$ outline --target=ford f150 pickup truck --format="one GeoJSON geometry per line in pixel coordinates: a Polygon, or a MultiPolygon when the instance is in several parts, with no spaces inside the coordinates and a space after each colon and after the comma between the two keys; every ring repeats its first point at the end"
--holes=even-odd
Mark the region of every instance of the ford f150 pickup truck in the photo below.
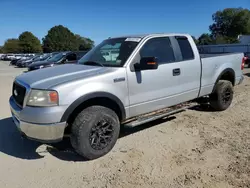
{"type": "Polygon", "coordinates": [[[187,102],[203,98],[208,98],[209,105],[216,111],[222,111],[227,109],[233,100],[234,86],[240,84],[243,80],[242,70],[244,66],[243,53],[208,55],[200,55],[191,36],[186,34],[150,34],[148,35],[108,38],[88,52],[77,64],[69,64],[37,70],[19,75],[14,79],[12,95],[9,101],[13,119],[17,127],[25,137],[47,143],[61,141],[65,135],[70,136],[71,143],[76,152],[87,159],[95,159],[107,154],[114,146],[119,136],[121,126],[136,126],[181,111],[187,102]],[[112,58],[104,54],[111,54],[112,51],[112,58]]]}

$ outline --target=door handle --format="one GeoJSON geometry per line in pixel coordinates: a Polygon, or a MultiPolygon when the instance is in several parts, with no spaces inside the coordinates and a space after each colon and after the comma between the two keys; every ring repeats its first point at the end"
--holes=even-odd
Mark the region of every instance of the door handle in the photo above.
{"type": "Polygon", "coordinates": [[[177,69],[173,69],[173,76],[177,76],[181,74],[180,68],[175,68],[177,69]]]}

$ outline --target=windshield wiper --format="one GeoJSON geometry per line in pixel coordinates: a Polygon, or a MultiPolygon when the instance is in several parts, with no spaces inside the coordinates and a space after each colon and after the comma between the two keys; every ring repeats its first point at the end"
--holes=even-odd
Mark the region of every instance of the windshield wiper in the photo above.
{"type": "Polygon", "coordinates": [[[98,62],[92,61],[87,61],[82,64],[87,65],[98,65],[104,67],[104,65],[98,62]]]}

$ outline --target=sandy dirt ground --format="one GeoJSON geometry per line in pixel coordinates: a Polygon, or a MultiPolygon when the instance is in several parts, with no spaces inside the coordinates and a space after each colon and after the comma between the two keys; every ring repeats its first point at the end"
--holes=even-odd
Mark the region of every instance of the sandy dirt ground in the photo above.
{"type": "Polygon", "coordinates": [[[0,62],[0,184],[0,188],[25,188],[29,187],[44,188],[65,188],[72,187],[76,188],[97,187],[120,187],[124,188],[135,187],[157,187],[164,188],[199,187],[210,188],[239,187],[250,188],[250,98],[250,69],[244,69],[245,79],[242,85],[236,87],[233,103],[229,109],[221,113],[195,108],[165,119],[156,121],[133,129],[125,129],[122,133],[120,138],[112,151],[104,157],[91,161],[84,161],[72,151],[67,140],[55,145],[44,145],[21,138],[10,118],[10,113],[8,102],[14,77],[24,70],[8,66],[7,62],[0,62]]]}

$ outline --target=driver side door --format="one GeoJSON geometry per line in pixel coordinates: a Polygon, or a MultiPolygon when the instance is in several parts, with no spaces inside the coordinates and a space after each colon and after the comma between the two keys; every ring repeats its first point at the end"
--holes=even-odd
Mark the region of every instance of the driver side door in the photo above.
{"type": "Polygon", "coordinates": [[[128,87],[130,104],[129,109],[129,116],[131,117],[150,112],[173,105],[178,103],[176,95],[180,92],[179,81],[179,77],[178,73],[174,73],[174,71],[180,69],[179,65],[175,63],[176,59],[173,47],[171,41],[169,37],[155,37],[147,40],[142,46],[139,50],[130,64],[127,68],[128,82],[128,87]],[[134,64],[140,62],[141,57],[158,57],[158,69],[148,70],[135,71],[133,68],[134,64]]]}

